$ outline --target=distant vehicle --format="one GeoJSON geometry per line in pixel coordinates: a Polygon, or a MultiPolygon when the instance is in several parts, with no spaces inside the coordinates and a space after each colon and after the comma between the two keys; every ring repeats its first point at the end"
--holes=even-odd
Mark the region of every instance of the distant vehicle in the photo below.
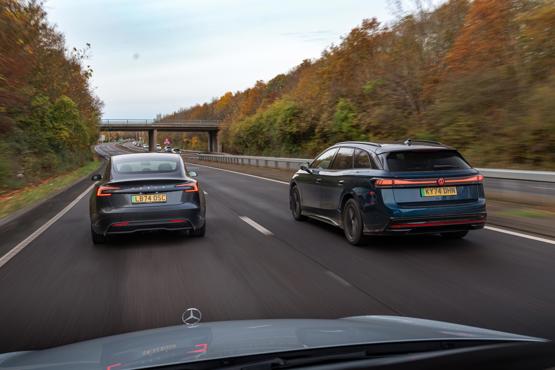
{"type": "Polygon", "coordinates": [[[160,144],[156,144],[156,149],[157,151],[161,151],[161,149],[162,149],[160,144]]]}
{"type": "Polygon", "coordinates": [[[364,235],[433,234],[439,234],[448,238],[463,238],[470,230],[483,228],[486,221],[486,203],[483,186],[483,176],[469,165],[457,150],[436,142],[408,140],[401,144],[379,144],[367,142],[344,142],[336,144],[325,150],[308,166],[303,166],[293,176],[290,182],[290,206],[294,219],[303,220],[308,216],[343,228],[346,239],[352,244],[358,245],[364,242],[364,235]]]}
{"type": "Polygon", "coordinates": [[[132,233],[141,231],[156,230],[182,231],[195,236],[204,236],[206,227],[205,216],[205,197],[197,181],[193,179],[195,172],[187,171],[180,156],[174,154],[156,153],[136,153],[110,157],[104,175],[97,174],[91,177],[93,181],[99,181],[90,195],[90,214],[92,239],[94,243],[103,243],[109,235],[132,233]]]}
{"type": "Polygon", "coordinates": [[[148,144],[142,144],[143,149],[147,149],[147,151],[149,147],[148,144]]]}
{"type": "Polygon", "coordinates": [[[137,142],[136,141],[132,141],[132,145],[137,145],[137,142]]]}
{"type": "Polygon", "coordinates": [[[181,149],[177,148],[173,148],[171,149],[172,153],[179,154],[181,153],[181,149]]]}
{"type": "Polygon", "coordinates": [[[329,370],[348,369],[494,369],[501,368],[505,370],[528,369],[534,370],[553,368],[555,361],[553,345],[544,339],[437,321],[395,316],[356,316],[333,320],[299,319],[226,321],[200,323],[201,313],[196,309],[188,309],[181,318],[187,324],[99,338],[50,349],[5,353],[0,355],[0,367],[8,369],[162,369],[325,369],[329,370]]]}
{"type": "Polygon", "coordinates": [[[168,153],[172,153],[172,148],[169,146],[165,146],[164,148],[164,152],[168,153]]]}

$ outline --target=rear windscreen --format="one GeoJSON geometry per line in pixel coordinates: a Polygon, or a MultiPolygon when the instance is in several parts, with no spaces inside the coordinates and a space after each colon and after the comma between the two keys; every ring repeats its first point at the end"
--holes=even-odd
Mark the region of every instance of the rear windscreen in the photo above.
{"type": "Polygon", "coordinates": [[[386,154],[386,159],[388,167],[390,171],[434,171],[460,169],[466,169],[471,168],[463,159],[458,152],[450,150],[440,150],[436,151],[409,151],[393,152],[386,154]]]}
{"type": "Polygon", "coordinates": [[[113,169],[116,173],[123,174],[135,174],[158,173],[163,173],[174,172],[178,170],[178,166],[179,164],[177,160],[167,159],[153,159],[149,160],[131,160],[119,161],[113,165],[113,169]]]}

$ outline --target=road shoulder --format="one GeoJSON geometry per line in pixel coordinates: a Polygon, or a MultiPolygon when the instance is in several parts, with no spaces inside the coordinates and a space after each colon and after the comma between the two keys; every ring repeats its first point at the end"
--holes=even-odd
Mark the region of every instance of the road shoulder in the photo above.
{"type": "MultiPolygon", "coordinates": [[[[0,240],[0,258],[7,253],[16,245],[48,221],[91,185],[90,174],[87,174],[69,185],[59,190],[40,201],[28,207],[22,209],[1,220],[0,221],[0,234],[2,237],[0,240]]],[[[104,162],[101,162],[100,168],[104,167],[104,162]]],[[[92,173],[98,172],[98,169],[91,172],[92,173]]]]}

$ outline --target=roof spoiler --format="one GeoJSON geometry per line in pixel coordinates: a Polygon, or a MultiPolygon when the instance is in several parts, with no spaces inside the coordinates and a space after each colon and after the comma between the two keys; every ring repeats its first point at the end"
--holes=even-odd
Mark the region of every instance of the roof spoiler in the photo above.
{"type": "Polygon", "coordinates": [[[417,139],[415,140],[408,138],[402,143],[405,145],[410,146],[413,144],[424,144],[440,146],[447,146],[441,143],[441,142],[429,140],[421,140],[417,139]]]}

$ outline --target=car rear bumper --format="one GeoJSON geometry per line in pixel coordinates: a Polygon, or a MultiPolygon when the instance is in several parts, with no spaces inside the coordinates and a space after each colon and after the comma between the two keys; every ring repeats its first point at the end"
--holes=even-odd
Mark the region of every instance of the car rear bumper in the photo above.
{"type": "Polygon", "coordinates": [[[365,225],[364,234],[370,234],[394,235],[396,234],[429,234],[453,231],[458,231],[480,229],[484,227],[487,219],[486,206],[485,199],[482,198],[477,201],[463,204],[453,205],[443,205],[435,207],[402,208],[384,207],[378,213],[365,213],[364,221],[365,225]]]}
{"type": "Polygon", "coordinates": [[[411,218],[413,219],[401,218],[391,218],[387,226],[383,231],[384,234],[426,234],[479,229],[484,228],[487,217],[486,212],[478,214],[456,215],[447,215],[439,217],[411,218]]]}
{"type": "Polygon", "coordinates": [[[191,208],[191,205],[174,205],[176,206],[158,207],[146,207],[142,208],[128,207],[116,209],[112,209],[99,212],[91,223],[93,229],[96,233],[105,235],[112,234],[125,234],[143,231],[164,230],[196,230],[201,228],[205,222],[204,212],[198,207],[191,208]]]}

